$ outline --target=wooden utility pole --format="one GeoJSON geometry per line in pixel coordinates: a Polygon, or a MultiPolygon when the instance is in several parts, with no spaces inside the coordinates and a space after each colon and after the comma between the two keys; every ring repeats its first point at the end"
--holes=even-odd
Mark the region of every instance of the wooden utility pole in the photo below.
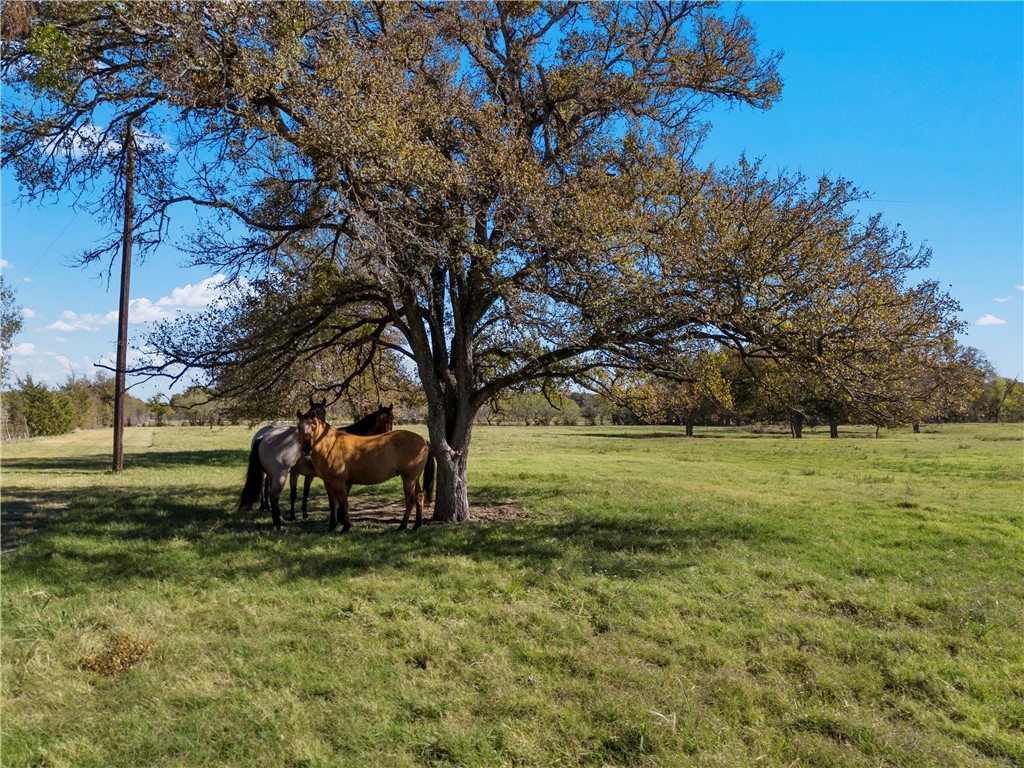
{"type": "Polygon", "coordinates": [[[130,272],[131,266],[134,207],[135,147],[133,127],[130,120],[126,125],[124,145],[125,159],[125,184],[122,259],[115,380],[113,454],[113,472],[120,474],[123,470],[123,457],[124,405],[126,385],[127,345],[130,272]]]}

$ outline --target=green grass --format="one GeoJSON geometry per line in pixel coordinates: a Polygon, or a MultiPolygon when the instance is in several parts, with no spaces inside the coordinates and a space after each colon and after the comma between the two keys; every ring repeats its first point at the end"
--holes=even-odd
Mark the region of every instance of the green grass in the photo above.
{"type": "MultiPolygon", "coordinates": [[[[326,502],[318,482],[310,522],[273,532],[268,519],[235,515],[251,429],[128,429],[124,475],[108,474],[109,433],[95,432],[3,445],[2,765],[14,766],[706,766],[1007,766],[1024,764],[1024,427],[966,425],[937,428],[920,435],[850,430],[838,442],[815,430],[801,440],[708,428],[689,441],[672,428],[477,428],[470,463],[470,500],[483,505],[514,501],[531,516],[517,522],[432,526],[405,534],[358,520],[346,535],[325,534],[326,502]]],[[[357,490],[355,502],[394,497],[397,523],[399,486],[357,490]]]]}

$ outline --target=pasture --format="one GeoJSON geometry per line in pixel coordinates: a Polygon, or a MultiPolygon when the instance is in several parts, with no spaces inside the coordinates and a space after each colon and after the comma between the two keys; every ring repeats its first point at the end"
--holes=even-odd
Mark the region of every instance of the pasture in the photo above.
{"type": "Polygon", "coordinates": [[[16,766],[881,766],[1009,766],[1024,762],[1024,426],[950,424],[921,434],[844,430],[838,442],[813,429],[803,439],[706,429],[688,441],[675,428],[476,428],[470,465],[470,500],[515,518],[396,532],[402,499],[399,482],[353,491],[353,530],[327,536],[324,486],[316,482],[309,521],[273,531],[269,518],[235,514],[252,429],[135,428],[125,431],[125,475],[108,474],[110,432],[93,431],[3,445],[2,765],[16,766]]]}

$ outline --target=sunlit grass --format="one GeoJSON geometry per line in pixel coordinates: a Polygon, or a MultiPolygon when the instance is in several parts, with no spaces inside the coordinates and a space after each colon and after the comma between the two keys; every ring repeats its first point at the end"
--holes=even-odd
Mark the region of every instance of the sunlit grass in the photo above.
{"type": "MultiPolygon", "coordinates": [[[[941,427],[925,433],[848,431],[836,442],[819,430],[800,441],[733,430],[705,430],[689,441],[672,428],[477,428],[470,463],[473,502],[516,502],[531,515],[525,522],[426,527],[412,534],[358,521],[347,535],[326,535],[326,502],[318,483],[310,521],[274,533],[268,520],[235,515],[250,429],[128,429],[125,475],[108,474],[109,434],[97,431],[3,446],[3,765],[473,766],[734,765],[1015,765],[1024,761],[1024,435],[1020,425],[941,427]],[[124,669],[105,672],[92,662],[120,647],[143,650],[124,669]]],[[[355,494],[380,499],[401,496],[396,485],[355,494]]]]}

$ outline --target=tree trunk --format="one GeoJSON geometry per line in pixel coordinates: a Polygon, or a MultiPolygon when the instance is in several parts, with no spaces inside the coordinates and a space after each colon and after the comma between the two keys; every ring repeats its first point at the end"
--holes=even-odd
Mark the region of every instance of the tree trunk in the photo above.
{"type": "Polygon", "coordinates": [[[803,424],[804,418],[802,414],[797,413],[792,416],[790,421],[792,434],[795,439],[802,439],[802,434],[803,424]]]}
{"type": "Polygon", "coordinates": [[[467,474],[468,443],[460,453],[452,450],[434,450],[437,463],[435,497],[433,520],[447,522],[464,522],[470,518],[468,497],[467,474]]]}
{"type": "Polygon", "coordinates": [[[913,433],[915,434],[919,434],[920,432],[920,423],[915,421],[912,425],[913,433]]]}
{"type": "Polygon", "coordinates": [[[839,436],[839,426],[838,422],[834,420],[830,420],[829,424],[830,432],[830,439],[837,439],[839,436]]]}
{"type": "Polygon", "coordinates": [[[695,414],[689,411],[686,416],[686,428],[685,433],[686,437],[693,437],[694,432],[695,414]]]}
{"type": "Polygon", "coordinates": [[[455,413],[447,413],[443,407],[428,403],[428,426],[432,452],[436,460],[435,493],[433,520],[447,522],[465,522],[470,516],[468,497],[467,470],[473,418],[467,406],[454,407],[455,413]]]}

